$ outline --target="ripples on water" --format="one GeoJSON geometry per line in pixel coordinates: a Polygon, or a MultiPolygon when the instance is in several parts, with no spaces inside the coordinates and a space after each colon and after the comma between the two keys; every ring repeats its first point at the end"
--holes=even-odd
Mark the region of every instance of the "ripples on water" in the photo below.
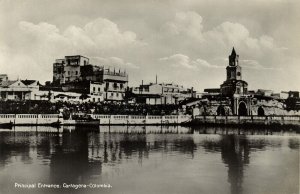
{"type": "Polygon", "coordinates": [[[197,128],[149,126],[102,126],[96,129],[66,127],[57,129],[49,127],[17,127],[12,130],[0,130],[0,193],[95,193],[114,193],[137,194],[144,193],[148,194],[161,193],[229,193],[233,194],[244,193],[299,193],[299,134],[295,131],[288,129],[245,129],[202,127],[197,128]],[[109,189],[60,190],[50,189],[38,189],[32,190],[14,189],[14,182],[25,183],[85,183],[110,183],[113,187],[109,189]]]}

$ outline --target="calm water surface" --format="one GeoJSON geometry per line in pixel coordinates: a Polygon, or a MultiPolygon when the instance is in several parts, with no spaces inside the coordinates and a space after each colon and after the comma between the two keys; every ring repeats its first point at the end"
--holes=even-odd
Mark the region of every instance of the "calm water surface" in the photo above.
{"type": "Polygon", "coordinates": [[[206,193],[221,194],[264,194],[269,193],[288,194],[299,193],[299,154],[300,134],[292,130],[239,129],[227,128],[204,128],[194,129],[182,127],[139,126],[135,127],[118,126],[110,127],[101,125],[100,129],[91,130],[85,129],[63,128],[57,129],[49,127],[17,127],[13,130],[6,130],[0,129],[0,193],[100,193],[133,194],[181,194],[185,193],[192,194],[206,193]],[[15,188],[14,183],[39,183],[58,184],[62,187],[63,183],[70,184],[110,184],[113,188],[79,189],[37,189],[15,188]]]}

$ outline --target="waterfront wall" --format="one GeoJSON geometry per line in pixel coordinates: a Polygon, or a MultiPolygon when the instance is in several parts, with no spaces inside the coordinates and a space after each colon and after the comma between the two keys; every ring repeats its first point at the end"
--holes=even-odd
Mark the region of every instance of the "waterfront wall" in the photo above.
{"type": "MultiPolygon", "coordinates": [[[[163,116],[157,115],[111,115],[91,114],[87,114],[94,119],[100,120],[100,125],[174,125],[179,124],[191,121],[191,115],[165,115],[163,116]]],[[[59,122],[63,125],[75,125],[75,120],[64,120],[57,114],[0,114],[0,124],[8,123],[12,123],[14,125],[48,125],[53,124],[59,122]]]]}
{"type": "Polygon", "coordinates": [[[92,118],[101,120],[100,121],[100,125],[162,125],[175,124],[179,124],[191,121],[191,115],[167,115],[163,116],[157,115],[111,115],[105,115],[91,114],[92,118]]]}
{"type": "Polygon", "coordinates": [[[287,125],[300,126],[300,116],[294,115],[296,116],[288,116],[284,115],[280,116],[273,116],[275,115],[269,116],[211,116],[197,115],[199,116],[195,116],[191,123],[192,124],[206,124],[227,125],[248,125],[246,124],[253,125],[287,125]]]}
{"type": "Polygon", "coordinates": [[[13,123],[13,125],[50,125],[50,124],[58,122],[58,121],[62,123],[63,121],[63,119],[59,117],[59,114],[0,114],[0,124],[3,123],[13,123]]]}

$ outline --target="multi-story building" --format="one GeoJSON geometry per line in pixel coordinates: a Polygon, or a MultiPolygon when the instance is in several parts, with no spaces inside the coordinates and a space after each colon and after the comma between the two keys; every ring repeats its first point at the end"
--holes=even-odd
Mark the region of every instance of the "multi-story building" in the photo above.
{"type": "Polygon", "coordinates": [[[119,101],[123,100],[125,96],[125,92],[127,88],[128,78],[127,72],[115,71],[116,70],[110,71],[110,69],[104,69],[103,74],[103,81],[105,84],[105,90],[106,94],[105,96],[105,100],[110,101],[119,101]]]}
{"type": "Polygon", "coordinates": [[[109,68],[105,69],[104,66],[102,66],[86,65],[81,68],[81,76],[83,81],[86,80],[99,84],[97,88],[104,88],[104,100],[111,101],[120,101],[124,99],[125,93],[127,86],[128,80],[128,76],[126,72],[121,72],[120,70],[116,71],[117,70],[110,70],[109,68]]]}
{"type": "Polygon", "coordinates": [[[79,55],[74,55],[76,56],[67,56],[66,55],[64,59],[56,59],[55,63],[53,63],[53,83],[56,84],[62,84],[75,81],[80,81],[81,79],[81,68],[84,66],[89,65],[89,59],[83,56],[79,55]]]}
{"type": "Polygon", "coordinates": [[[145,84],[143,84],[138,87],[136,87],[132,88],[132,92],[136,97],[136,101],[141,103],[152,104],[150,105],[170,104],[177,104],[185,99],[189,98],[194,97],[194,92],[192,88],[191,89],[187,89],[182,86],[170,83],[152,83],[144,85],[145,84]]]}
{"type": "Polygon", "coordinates": [[[61,85],[63,91],[70,92],[78,92],[90,94],[89,88],[96,88],[101,89],[101,98],[96,98],[110,101],[120,101],[124,99],[125,93],[127,87],[128,79],[128,75],[125,71],[123,72],[114,70],[106,69],[102,66],[97,66],[89,64],[89,59],[86,57],[78,55],[74,56],[66,56],[65,59],[57,59],[53,65],[53,86],[61,85]]]}

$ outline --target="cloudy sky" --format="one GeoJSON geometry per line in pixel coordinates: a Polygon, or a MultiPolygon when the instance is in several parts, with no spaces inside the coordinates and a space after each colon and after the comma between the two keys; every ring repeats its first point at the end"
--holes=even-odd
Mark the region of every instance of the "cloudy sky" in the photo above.
{"type": "Polygon", "coordinates": [[[118,0],[0,0],[0,73],[7,73],[13,79],[19,77],[23,79],[37,79],[43,82],[52,79],[52,64],[56,58],[61,58],[67,55],[79,54],[89,57],[91,62],[96,65],[103,65],[125,69],[129,74],[129,85],[134,86],[141,83],[154,82],[157,73],[159,82],[171,82],[194,88],[200,91],[209,87],[218,87],[225,79],[225,68],[228,63],[228,57],[233,45],[240,56],[240,63],[243,69],[243,79],[249,83],[249,89],[272,89],[276,91],[289,90],[300,90],[300,0],[254,0],[250,1],[234,0],[118,0]]]}

